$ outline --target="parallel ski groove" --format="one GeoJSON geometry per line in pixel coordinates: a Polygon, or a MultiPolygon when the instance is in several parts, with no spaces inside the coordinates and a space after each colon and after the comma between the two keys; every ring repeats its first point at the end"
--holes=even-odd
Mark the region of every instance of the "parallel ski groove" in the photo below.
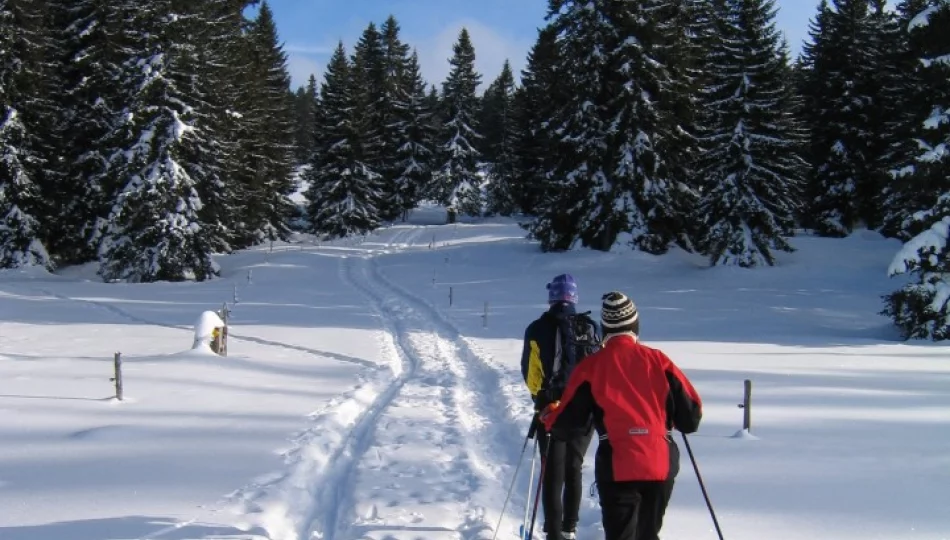
{"type": "Polygon", "coordinates": [[[496,400],[502,382],[500,374],[493,368],[480,360],[471,350],[458,331],[441,320],[431,307],[392,284],[379,273],[375,257],[369,260],[367,275],[373,288],[383,291],[379,295],[391,304],[401,306],[402,319],[395,320],[395,326],[405,335],[407,326],[411,323],[415,339],[400,340],[409,355],[416,355],[420,364],[429,372],[438,373],[437,379],[451,392],[446,404],[460,429],[460,445],[475,483],[469,514],[457,531],[465,538],[476,538],[481,533],[492,530],[496,519],[488,515],[487,509],[498,503],[518,457],[518,448],[511,442],[523,439],[523,429],[519,426],[508,402],[513,398],[506,391],[506,400],[496,400]],[[427,342],[419,343],[419,335],[427,336],[427,342]]]}
{"type": "Polygon", "coordinates": [[[316,538],[334,540],[338,529],[341,510],[340,505],[352,480],[357,464],[372,444],[373,435],[381,414],[392,403],[407,380],[413,376],[419,363],[407,353],[403,341],[406,337],[395,331],[380,299],[360,279],[354,279],[352,258],[343,258],[344,271],[340,275],[346,283],[369,299],[394,347],[390,352],[395,379],[386,390],[382,392],[350,432],[349,440],[345,448],[331,460],[335,474],[333,479],[326,479],[314,500],[311,516],[307,523],[301,524],[300,539],[316,538]]]}
{"type": "MultiPolygon", "coordinates": [[[[417,316],[414,312],[403,309],[406,304],[380,283],[372,271],[372,265],[363,265],[361,277],[366,281],[356,284],[371,300],[386,320],[386,327],[395,337],[395,343],[401,356],[412,362],[417,371],[417,377],[427,376],[423,384],[439,388],[441,397],[437,406],[448,420],[438,426],[452,439],[459,439],[452,445],[456,447],[461,457],[454,462],[463,465],[472,473],[466,476],[475,483],[472,487],[477,488],[480,481],[486,478],[486,474],[477,472],[476,465],[483,469],[485,460],[471,455],[472,441],[461,427],[464,416],[472,412],[460,399],[463,385],[450,367],[453,352],[446,349],[444,341],[438,333],[430,331],[428,321],[417,316]]],[[[464,521],[457,530],[461,538],[474,538],[488,527],[483,517],[484,511],[475,505],[471,505],[464,521]]],[[[334,509],[338,520],[344,516],[338,503],[343,500],[353,502],[352,481],[340,486],[341,494],[334,509]]],[[[325,527],[322,538],[331,540],[349,532],[350,524],[338,522],[338,528],[331,533],[329,527],[325,527]]],[[[349,517],[355,517],[353,509],[344,513],[349,517]]]]}

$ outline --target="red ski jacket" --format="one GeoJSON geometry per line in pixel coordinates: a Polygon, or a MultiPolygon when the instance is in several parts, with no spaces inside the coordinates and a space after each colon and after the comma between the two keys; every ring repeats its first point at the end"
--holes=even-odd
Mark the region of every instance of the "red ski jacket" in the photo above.
{"type": "Polygon", "coordinates": [[[570,376],[559,407],[545,419],[545,427],[556,437],[559,431],[572,428],[590,420],[591,414],[600,438],[596,463],[597,481],[662,481],[678,472],[679,453],[669,433],[674,428],[684,433],[692,433],[698,429],[702,414],[702,401],[689,380],[663,352],[643,345],[631,334],[622,334],[609,337],[603,349],[581,361],[570,376]]]}

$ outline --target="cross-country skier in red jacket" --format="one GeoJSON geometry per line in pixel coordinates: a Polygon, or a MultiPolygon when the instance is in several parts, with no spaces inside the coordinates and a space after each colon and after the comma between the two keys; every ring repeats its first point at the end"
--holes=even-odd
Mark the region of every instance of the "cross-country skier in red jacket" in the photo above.
{"type": "Polygon", "coordinates": [[[592,412],[599,440],[595,461],[595,472],[606,540],[657,540],[679,465],[679,450],[671,435],[673,427],[686,434],[698,430],[702,414],[701,399],[687,378],[666,354],[639,342],[639,315],[633,302],[619,291],[604,294],[601,319],[605,341],[603,349],[584,359],[571,374],[561,401],[550,405],[542,412],[541,419],[549,431],[558,432],[586,422],[592,412]]]}

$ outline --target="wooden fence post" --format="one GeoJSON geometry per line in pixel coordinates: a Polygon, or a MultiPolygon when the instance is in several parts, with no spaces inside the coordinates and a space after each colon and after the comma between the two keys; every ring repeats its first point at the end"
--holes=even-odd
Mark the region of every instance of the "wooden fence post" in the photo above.
{"type": "Polygon", "coordinates": [[[453,287],[450,286],[449,289],[449,306],[451,307],[453,304],[453,287]]]}
{"type": "Polygon", "coordinates": [[[114,378],[112,379],[115,383],[115,396],[117,400],[122,401],[123,399],[123,385],[121,363],[121,352],[116,352],[114,355],[114,378]]]}
{"type": "Polygon", "coordinates": [[[743,403],[738,406],[743,409],[743,429],[751,433],[751,403],[752,381],[747,379],[744,382],[744,392],[743,403]]]}
{"type": "Polygon", "coordinates": [[[224,322],[224,326],[221,330],[220,335],[219,355],[227,357],[227,342],[229,318],[229,310],[225,301],[222,308],[222,321],[224,322]]]}

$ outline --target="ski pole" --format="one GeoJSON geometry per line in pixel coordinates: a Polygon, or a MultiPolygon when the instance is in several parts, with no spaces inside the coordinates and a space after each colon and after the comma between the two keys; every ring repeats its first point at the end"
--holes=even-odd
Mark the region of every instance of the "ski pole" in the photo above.
{"type": "Polygon", "coordinates": [[[524,539],[530,511],[530,504],[532,493],[532,489],[534,485],[534,478],[535,464],[538,452],[538,441],[536,437],[533,447],[530,471],[528,482],[528,490],[525,501],[525,510],[523,519],[519,533],[519,538],[524,539]]]}
{"type": "Polygon", "coordinates": [[[496,540],[502,521],[503,517],[519,472],[521,465],[523,461],[523,457],[532,433],[532,429],[530,427],[529,431],[524,441],[509,489],[499,517],[498,525],[496,527],[492,540],[496,540]]]}
{"type": "Polygon", "coordinates": [[[708,508],[716,530],[718,535],[719,540],[724,540],[723,535],[706,489],[696,461],[687,437],[686,434],[681,432],[682,437],[686,447],[704,497],[706,504],[708,508]]]}
{"type": "Polygon", "coordinates": [[[537,491],[535,498],[530,525],[526,532],[525,540],[532,540],[542,489],[544,476],[552,442],[549,434],[545,433],[546,447],[544,456],[541,461],[540,473],[539,475],[537,491]]]}

